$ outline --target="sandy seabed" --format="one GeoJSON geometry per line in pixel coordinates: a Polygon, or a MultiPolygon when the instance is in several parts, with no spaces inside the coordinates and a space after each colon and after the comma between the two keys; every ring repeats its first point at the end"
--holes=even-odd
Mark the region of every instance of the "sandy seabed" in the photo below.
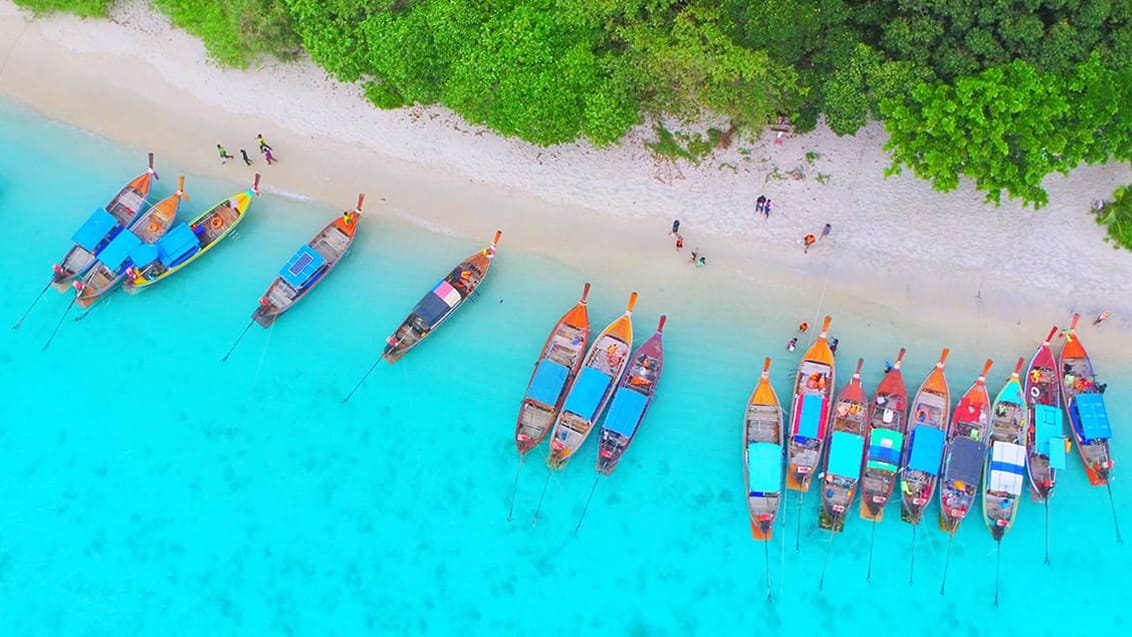
{"type": "Polygon", "coordinates": [[[310,61],[287,64],[270,61],[250,70],[221,69],[208,60],[201,43],[137,0],[118,3],[111,20],[82,20],[65,14],[33,20],[7,0],[0,2],[0,93],[47,116],[158,154],[204,176],[243,182],[257,170],[264,174],[264,191],[325,202],[332,211],[351,206],[357,192],[369,194],[367,211],[439,232],[488,239],[497,226],[505,230],[504,244],[553,258],[584,271],[663,281],[669,302],[694,305],[743,296],[735,291],[751,283],[781,304],[798,303],[807,316],[815,305],[897,312],[927,328],[1025,333],[1034,346],[1050,325],[1079,310],[1088,319],[1105,308],[1114,312],[1105,327],[1116,351],[1132,352],[1132,253],[1111,248],[1089,210],[1090,203],[1132,179],[1128,164],[1087,167],[1046,179],[1051,203],[1037,212],[1008,201],[996,209],[968,183],[946,195],[908,174],[884,178],[889,162],[882,125],[871,123],[854,136],[838,137],[825,128],[776,143],[772,136],[738,142],[696,165],[657,160],[645,146],[651,130],[642,125],[614,148],[596,149],[584,142],[542,148],[499,136],[438,106],[379,111],[365,101],[358,87],[336,82],[310,61]],[[668,231],[673,218],[681,219],[686,253],[695,247],[710,260],[707,268],[693,268],[674,249],[668,231]],[[255,134],[265,134],[280,161],[269,168],[255,152],[255,134]],[[803,254],[801,238],[828,223],[833,233],[803,254]],[[769,219],[755,213],[755,199],[763,193],[775,203],[769,219]],[[222,142],[237,159],[220,166],[214,144],[222,142]],[[238,160],[241,147],[256,157],[250,168],[238,160]]]}

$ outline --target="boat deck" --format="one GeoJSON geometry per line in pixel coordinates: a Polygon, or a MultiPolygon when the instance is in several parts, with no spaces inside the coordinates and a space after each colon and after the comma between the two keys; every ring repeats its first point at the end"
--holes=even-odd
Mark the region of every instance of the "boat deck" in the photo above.
{"type": "Polygon", "coordinates": [[[106,209],[109,213],[117,219],[120,225],[124,226],[128,225],[144,204],[145,200],[142,194],[131,188],[128,188],[117,196],[106,209]]]}
{"type": "Polygon", "coordinates": [[[773,405],[748,404],[746,419],[747,441],[767,442],[775,444],[781,444],[782,436],[781,432],[782,422],[780,409],[773,405]]]}
{"type": "Polygon", "coordinates": [[[232,202],[228,201],[218,206],[201,220],[199,227],[203,227],[203,231],[199,236],[202,249],[213,243],[227,232],[236,222],[240,216],[238,209],[232,206],[232,202]],[[213,227],[215,218],[221,219],[219,226],[213,227]]]}

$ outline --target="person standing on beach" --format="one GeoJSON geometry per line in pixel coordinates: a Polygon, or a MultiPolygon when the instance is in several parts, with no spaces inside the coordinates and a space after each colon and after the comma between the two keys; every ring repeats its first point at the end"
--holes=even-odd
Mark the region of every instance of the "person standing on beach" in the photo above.
{"type": "Polygon", "coordinates": [[[266,161],[269,166],[273,163],[277,162],[272,153],[270,147],[263,150],[264,157],[266,161]]]}
{"type": "Polygon", "coordinates": [[[767,199],[763,207],[764,218],[768,220],[772,209],[773,204],[771,199],[767,198],[767,199]]]}
{"type": "Polygon", "coordinates": [[[670,237],[675,238],[679,231],[680,223],[679,219],[674,219],[671,228],[670,237]]]}
{"type": "Polygon", "coordinates": [[[227,150],[221,145],[217,143],[217,148],[218,152],[222,165],[226,164],[228,160],[232,158],[232,156],[228,154],[227,150]]]}
{"type": "Polygon", "coordinates": [[[245,161],[246,165],[250,166],[252,164],[252,160],[249,157],[245,149],[240,149],[240,152],[244,161],[245,161]]]}
{"type": "Polygon", "coordinates": [[[262,133],[257,134],[257,140],[261,153],[272,150],[272,146],[268,145],[262,133]]]}
{"type": "Polygon", "coordinates": [[[763,213],[765,208],[766,203],[768,200],[766,196],[761,194],[756,200],[756,207],[755,209],[756,213],[763,213]]]}
{"type": "Polygon", "coordinates": [[[1111,314],[1109,311],[1104,311],[1098,315],[1091,325],[1096,326],[1098,325],[1109,318],[1110,318],[1111,314]]]}
{"type": "Polygon", "coordinates": [[[696,262],[696,267],[702,267],[707,264],[706,263],[706,257],[701,255],[696,262]]]}
{"type": "Polygon", "coordinates": [[[795,350],[798,341],[797,337],[793,337],[787,342],[786,349],[791,352],[795,350]]]}
{"type": "Polygon", "coordinates": [[[697,248],[692,249],[690,258],[689,263],[695,263],[697,259],[699,250],[698,246],[697,248]]]}
{"type": "Polygon", "coordinates": [[[813,245],[816,240],[813,234],[808,234],[803,238],[804,248],[804,254],[808,254],[809,247],[813,245]]]}
{"type": "Polygon", "coordinates": [[[681,251],[683,247],[684,243],[684,239],[683,239],[682,235],[676,234],[675,244],[677,252],[681,251]]]}
{"type": "Polygon", "coordinates": [[[829,236],[831,232],[831,224],[826,223],[823,228],[819,239],[823,239],[829,236]]]}

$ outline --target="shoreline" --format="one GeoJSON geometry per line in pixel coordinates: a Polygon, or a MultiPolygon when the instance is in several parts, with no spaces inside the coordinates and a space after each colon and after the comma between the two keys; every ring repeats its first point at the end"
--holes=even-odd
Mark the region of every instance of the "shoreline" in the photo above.
{"type": "Polygon", "coordinates": [[[995,210],[968,183],[950,194],[935,193],[928,183],[907,175],[884,179],[883,129],[874,121],[854,137],[840,138],[824,129],[775,144],[769,139],[735,144],[697,165],[658,162],[643,145],[649,130],[640,126],[618,147],[599,151],[582,142],[541,149],[465,123],[439,106],[380,111],[363,102],[358,88],[329,80],[314,64],[269,62],[248,71],[221,70],[206,60],[201,43],[135,1],[114,8],[114,22],[55,16],[30,22],[7,0],[0,0],[0,41],[8,42],[0,69],[0,94],[44,116],[159,155],[208,178],[243,183],[256,169],[264,175],[264,192],[345,209],[359,191],[367,193],[367,211],[400,223],[484,242],[498,226],[504,230],[502,249],[514,249],[550,258],[592,276],[616,271],[618,281],[640,281],[672,307],[705,307],[723,300],[739,314],[761,306],[754,296],[769,295],[776,305],[823,306],[870,317],[908,323],[978,338],[1023,339],[1036,345],[1050,325],[1079,310],[1085,324],[1101,309],[1114,312],[1106,327],[1106,351],[1132,351],[1132,256],[1102,242],[1104,231],[1087,212],[1090,200],[1109,196],[1116,185],[1132,181],[1132,170],[1123,165],[1088,167],[1046,179],[1051,204],[1035,213],[1009,201],[995,210]],[[686,251],[699,246],[710,262],[704,269],[689,268],[685,254],[674,256],[667,232],[673,218],[682,219],[686,251]],[[280,164],[241,166],[238,138],[252,151],[259,131],[273,144],[280,164]],[[804,256],[798,239],[826,223],[834,232],[804,256]],[[753,201],[763,191],[776,202],[770,220],[755,216],[753,201]],[[222,167],[214,153],[219,141],[238,159],[222,167]],[[804,180],[775,178],[796,168],[807,174],[804,180]]]}

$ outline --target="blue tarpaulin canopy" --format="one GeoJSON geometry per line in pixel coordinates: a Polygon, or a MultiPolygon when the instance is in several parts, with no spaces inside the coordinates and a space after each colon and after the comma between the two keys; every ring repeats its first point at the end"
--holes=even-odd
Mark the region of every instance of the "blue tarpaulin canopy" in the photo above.
{"type": "Polygon", "coordinates": [[[325,258],[316,250],[308,245],[303,245],[280,271],[280,275],[288,284],[297,289],[301,288],[304,284],[326,264],[325,258]]]}
{"type": "Polygon", "coordinates": [[[808,438],[820,438],[822,434],[822,408],[824,401],[824,396],[813,394],[806,394],[802,398],[796,429],[793,435],[808,438]]]}
{"type": "Polygon", "coordinates": [[[1056,444],[1060,444],[1063,439],[1062,417],[1059,409],[1050,405],[1039,404],[1034,406],[1035,443],[1038,453],[1048,455],[1050,451],[1051,440],[1056,438],[1056,444]]]}
{"type": "Polygon", "coordinates": [[[160,261],[167,267],[171,267],[178,259],[199,248],[199,240],[195,233],[191,230],[188,224],[183,222],[170,229],[156,244],[160,261]]]}
{"type": "Polygon", "coordinates": [[[564,406],[564,409],[592,421],[596,415],[596,411],[612,381],[610,376],[598,369],[591,367],[584,367],[576,379],[564,406]]]}
{"type": "Polygon", "coordinates": [[[1079,420],[1079,429],[1085,441],[1100,440],[1106,440],[1111,438],[1111,429],[1102,395],[1098,393],[1078,394],[1075,400],[1075,411],[1079,420]]]}
{"type": "Polygon", "coordinates": [[[143,267],[157,260],[159,256],[158,251],[155,245],[148,243],[142,243],[129,252],[129,258],[135,266],[143,267]]]}
{"type": "Polygon", "coordinates": [[[615,394],[604,424],[605,428],[630,438],[634,433],[648,404],[648,397],[638,391],[625,387],[620,387],[615,394]]]}
{"type": "Polygon", "coordinates": [[[945,479],[951,482],[960,481],[968,484],[977,486],[980,482],[986,455],[986,447],[984,442],[974,440],[968,437],[956,437],[951,444],[948,455],[945,479]]]}
{"type": "Polygon", "coordinates": [[[527,397],[551,407],[556,406],[569,371],[566,367],[556,362],[548,360],[543,360],[539,362],[529,387],[527,397]]]}
{"type": "Polygon", "coordinates": [[[1049,465],[1052,469],[1061,470],[1065,469],[1066,465],[1066,451],[1064,438],[1058,437],[1048,439],[1048,451],[1049,465]]]}
{"type": "Polygon", "coordinates": [[[118,220],[103,208],[97,208],[78,230],[72,235],[72,240],[88,251],[93,253],[98,244],[118,225],[118,220]]]}
{"type": "Polygon", "coordinates": [[[910,454],[908,465],[910,469],[921,471],[934,475],[938,475],[941,463],[944,445],[944,434],[941,430],[926,426],[917,426],[912,433],[910,454]]]}
{"type": "Polygon", "coordinates": [[[862,456],[864,448],[864,440],[863,436],[843,431],[834,431],[831,437],[827,472],[836,476],[856,478],[860,473],[862,456]]]}
{"type": "Polygon", "coordinates": [[[898,431],[876,428],[871,431],[868,452],[868,467],[896,471],[900,462],[903,438],[903,434],[898,431]]]}
{"type": "Polygon", "coordinates": [[[781,492],[783,476],[783,455],[781,446],[766,442],[753,442],[748,445],[748,472],[750,495],[763,495],[776,494],[781,492]]]}
{"type": "Polygon", "coordinates": [[[129,257],[131,251],[139,246],[142,242],[140,238],[129,230],[123,230],[100,252],[98,259],[109,268],[116,272],[129,257]]]}

